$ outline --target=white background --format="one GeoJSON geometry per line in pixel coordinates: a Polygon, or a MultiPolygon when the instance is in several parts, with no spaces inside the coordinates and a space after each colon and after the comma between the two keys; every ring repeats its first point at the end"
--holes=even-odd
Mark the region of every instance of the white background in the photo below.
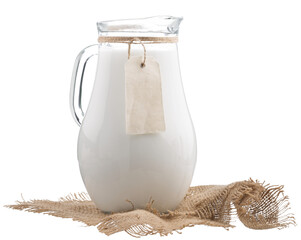
{"type": "MultiPolygon", "coordinates": [[[[81,49],[97,41],[96,21],[162,15],[184,16],[180,30],[179,51],[183,82],[189,107],[196,131],[198,143],[198,160],[192,185],[209,184],[225,184],[251,177],[274,184],[284,184],[286,193],[290,196],[291,206],[298,222],[301,215],[300,171],[301,143],[301,2],[288,0],[216,1],[165,1],[161,0],[137,1],[122,0],[92,1],[54,1],[12,0],[0,2],[0,154],[1,158],[0,175],[0,239],[108,239],[105,235],[98,232],[95,227],[86,227],[81,223],[49,216],[11,210],[1,207],[21,199],[21,192],[25,199],[56,199],[69,193],[85,191],[79,172],[76,156],[77,137],[79,129],[71,117],[68,100],[70,80],[75,57],[81,49]]],[[[228,231],[223,229],[200,226],[184,229],[182,235],[175,234],[165,239],[256,239],[299,239],[301,234],[300,226],[280,230],[255,231],[246,228],[236,220],[237,227],[228,231]]],[[[126,233],[117,233],[109,239],[131,239],[126,233]]],[[[158,239],[160,236],[150,236],[143,239],[158,239]]]]}

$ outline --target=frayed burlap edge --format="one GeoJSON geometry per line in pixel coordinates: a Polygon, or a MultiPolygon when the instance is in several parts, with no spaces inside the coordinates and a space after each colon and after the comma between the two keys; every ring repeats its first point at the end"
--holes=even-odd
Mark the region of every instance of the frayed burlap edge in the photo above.
{"type": "Polygon", "coordinates": [[[232,216],[236,215],[245,226],[252,229],[264,229],[277,228],[281,229],[296,224],[293,213],[288,213],[289,205],[288,196],[284,195],[282,186],[266,184],[251,180],[238,182],[227,185],[212,185],[191,187],[185,197],[176,210],[165,213],[161,213],[152,207],[154,199],[148,203],[145,209],[137,209],[132,211],[126,212],[106,214],[98,210],[87,194],[83,193],[69,195],[56,201],[42,200],[19,201],[14,205],[7,205],[6,207],[19,210],[24,210],[29,212],[42,213],[63,218],[70,218],[76,221],[82,222],[89,226],[96,226],[99,231],[108,235],[123,231],[135,237],[157,234],[164,236],[178,231],[186,227],[191,227],[197,225],[204,225],[228,228],[235,227],[230,224],[232,216]]]}

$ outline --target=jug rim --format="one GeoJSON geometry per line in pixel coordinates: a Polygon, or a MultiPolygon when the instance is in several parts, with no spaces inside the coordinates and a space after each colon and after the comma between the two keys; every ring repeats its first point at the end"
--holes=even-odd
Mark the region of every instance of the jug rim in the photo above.
{"type": "Polygon", "coordinates": [[[119,37],[125,36],[129,37],[131,36],[135,37],[139,36],[143,37],[170,36],[178,36],[179,30],[179,26],[184,17],[164,16],[152,16],[154,17],[140,18],[126,19],[116,20],[112,20],[97,22],[98,35],[101,36],[121,36],[119,37]]]}

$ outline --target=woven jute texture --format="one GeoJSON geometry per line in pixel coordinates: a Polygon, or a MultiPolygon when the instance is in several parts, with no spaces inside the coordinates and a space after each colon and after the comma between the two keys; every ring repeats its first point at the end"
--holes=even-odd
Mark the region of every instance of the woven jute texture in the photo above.
{"type": "Polygon", "coordinates": [[[232,216],[237,216],[244,225],[249,228],[256,229],[284,228],[296,224],[293,214],[288,212],[289,208],[288,198],[283,192],[283,186],[266,184],[251,180],[237,182],[227,185],[212,185],[191,187],[185,197],[176,210],[164,213],[160,213],[151,206],[155,200],[151,200],[144,209],[138,209],[126,212],[112,213],[104,213],[94,205],[86,193],[71,194],[57,201],[43,200],[18,201],[15,205],[8,205],[9,208],[31,212],[42,213],[63,218],[70,218],[76,221],[82,222],[89,226],[96,226],[99,231],[108,235],[123,231],[135,237],[145,236],[151,234],[159,234],[163,236],[177,232],[186,227],[191,227],[197,225],[204,225],[222,227],[228,229],[234,227],[231,223],[232,216]]]}

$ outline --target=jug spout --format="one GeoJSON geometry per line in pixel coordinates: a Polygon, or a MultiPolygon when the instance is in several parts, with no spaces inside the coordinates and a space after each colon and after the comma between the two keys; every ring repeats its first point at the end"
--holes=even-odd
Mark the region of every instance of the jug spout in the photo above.
{"type": "Polygon", "coordinates": [[[135,36],[177,36],[179,32],[179,28],[180,24],[183,19],[182,17],[164,16],[154,16],[154,17],[131,19],[114,20],[98,22],[97,24],[99,36],[109,36],[107,35],[116,36],[130,36],[128,35],[135,36]]]}

